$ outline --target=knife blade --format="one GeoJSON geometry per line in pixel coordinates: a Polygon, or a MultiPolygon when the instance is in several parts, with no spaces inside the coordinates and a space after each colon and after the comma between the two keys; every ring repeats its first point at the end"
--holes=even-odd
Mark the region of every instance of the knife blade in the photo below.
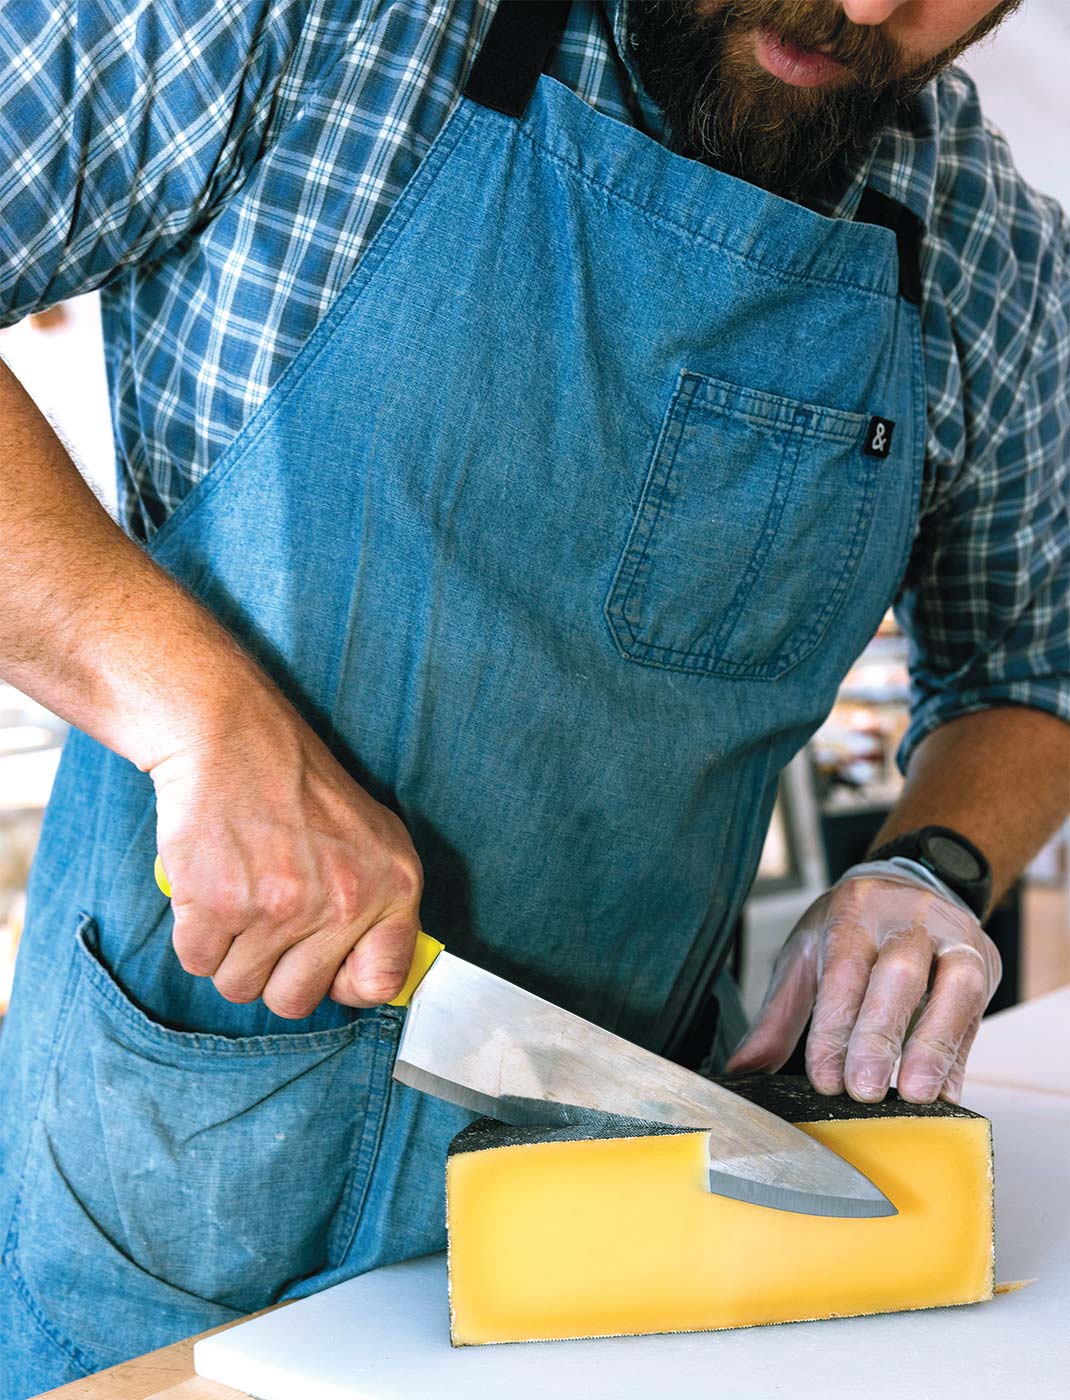
{"type": "Polygon", "coordinates": [[[806,1214],[866,1218],[898,1214],[892,1202],[861,1172],[795,1126],[700,1075],[675,1064],[446,951],[441,944],[421,932],[409,981],[392,1004],[408,1007],[393,1073],[398,1081],[462,1107],[517,1125],[554,1125],[577,1121],[576,1111],[589,1110],[707,1131],[707,1179],[710,1192],[759,1205],[806,1214]]]}
{"type": "MultiPolygon", "coordinates": [[[[408,1008],[393,1071],[394,1079],[457,1105],[517,1126],[566,1124],[582,1121],[583,1111],[635,1118],[681,1127],[707,1130],[707,1182],[710,1192],[758,1205],[804,1214],[865,1218],[897,1215],[897,1208],[864,1174],[793,1125],[702,1076],[677,1065],[444,950],[442,943],[420,930],[407,981],[391,1005],[408,1008]]],[[[153,868],[157,885],[168,899],[173,892],[158,853],[153,868]]]]}

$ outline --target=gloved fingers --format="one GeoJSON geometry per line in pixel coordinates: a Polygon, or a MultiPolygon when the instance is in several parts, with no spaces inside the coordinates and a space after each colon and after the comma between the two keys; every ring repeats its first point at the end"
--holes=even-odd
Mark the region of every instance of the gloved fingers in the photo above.
{"type": "Polygon", "coordinates": [[[877,950],[873,935],[859,922],[841,917],[831,920],[827,929],[813,1016],[806,1047],[806,1069],[812,1085],[820,1094],[840,1095],[844,1089],[844,1068],[848,1043],[865,995],[877,950]]]}
{"type": "Polygon", "coordinates": [[[974,1041],[981,1024],[981,1015],[977,1015],[970,1025],[959,1047],[955,1061],[939,1097],[956,1104],[961,1102],[966,1063],[974,1041]]]}
{"type": "Polygon", "coordinates": [[[817,976],[817,955],[815,937],[807,930],[797,928],[789,938],[777,959],[763,1005],[753,1025],[727,1063],[726,1072],[730,1074],[777,1070],[788,1059],[804,1028],[814,1002],[817,976]]]}
{"type": "Polygon", "coordinates": [[[979,1021],[991,994],[986,966],[981,952],[973,947],[961,946],[942,952],[936,960],[936,970],[927,1005],[904,1047],[897,1083],[899,1095],[910,1102],[930,1103],[939,1096],[955,1070],[964,1041],[975,1021],[979,1021]]]}
{"type": "Polygon", "coordinates": [[[851,1097],[861,1102],[877,1102],[884,1098],[913,1013],[927,991],[932,960],[931,942],[923,927],[917,926],[890,935],[884,940],[869,976],[869,982],[848,1043],[844,1068],[844,1085],[851,1097]]]}

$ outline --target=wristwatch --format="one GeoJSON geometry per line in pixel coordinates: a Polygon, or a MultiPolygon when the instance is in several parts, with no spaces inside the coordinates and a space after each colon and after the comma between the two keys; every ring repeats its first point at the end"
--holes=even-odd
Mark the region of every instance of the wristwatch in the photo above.
{"type": "Polygon", "coordinates": [[[983,919],[992,894],[992,874],[990,865],[984,855],[971,841],[952,829],[934,825],[901,834],[868,855],[866,860],[877,860],[900,856],[913,860],[933,873],[967,904],[979,920],[983,919]]]}

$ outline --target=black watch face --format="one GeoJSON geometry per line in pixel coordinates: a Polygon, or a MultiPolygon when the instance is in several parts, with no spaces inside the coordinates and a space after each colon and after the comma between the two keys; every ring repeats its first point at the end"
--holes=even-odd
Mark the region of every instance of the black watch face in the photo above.
{"type": "Polygon", "coordinates": [[[925,854],[942,870],[947,872],[950,877],[968,882],[976,881],[982,877],[983,872],[976,858],[956,841],[941,835],[933,835],[926,838],[924,842],[925,854]]]}

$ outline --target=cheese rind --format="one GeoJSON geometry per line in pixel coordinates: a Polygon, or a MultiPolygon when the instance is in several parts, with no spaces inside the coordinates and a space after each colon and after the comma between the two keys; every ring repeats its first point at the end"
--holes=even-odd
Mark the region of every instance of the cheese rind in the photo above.
{"type": "Polygon", "coordinates": [[[451,1337],[454,1345],[716,1329],[974,1302],[989,1298],[993,1288],[991,1134],[987,1120],[949,1104],[921,1109],[894,1099],[877,1107],[819,1097],[802,1081],[783,1082],[771,1090],[768,1081],[732,1081],[733,1089],[759,1101],[777,1097],[794,1122],[855,1165],[888,1195],[900,1212],[896,1217],[857,1220],[792,1214],[712,1195],[706,1189],[706,1133],[615,1121],[594,1137],[595,1128],[517,1129],[484,1118],[465,1130],[452,1143],[447,1165],[451,1337]]]}

